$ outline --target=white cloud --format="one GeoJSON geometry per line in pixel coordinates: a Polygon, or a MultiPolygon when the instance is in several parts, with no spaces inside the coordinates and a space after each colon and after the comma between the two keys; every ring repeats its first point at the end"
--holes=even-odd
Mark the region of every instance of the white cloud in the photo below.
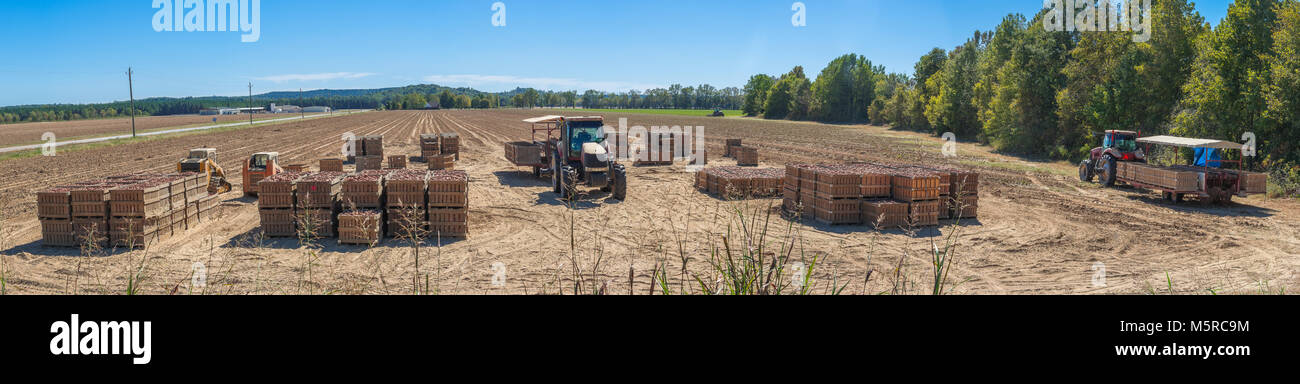
{"type": "Polygon", "coordinates": [[[458,75],[434,75],[423,77],[424,81],[445,86],[464,86],[478,88],[512,89],[516,87],[533,88],[548,90],[576,90],[581,91],[592,89],[603,91],[614,91],[643,90],[664,87],[663,85],[610,81],[591,81],[569,78],[525,77],[503,75],[456,74],[458,75]]]}
{"type": "Polygon", "coordinates": [[[357,79],[377,75],[374,73],[335,72],[335,73],[299,74],[287,74],[259,77],[255,78],[256,80],[269,81],[277,83],[293,81],[323,81],[343,79],[357,79]]]}

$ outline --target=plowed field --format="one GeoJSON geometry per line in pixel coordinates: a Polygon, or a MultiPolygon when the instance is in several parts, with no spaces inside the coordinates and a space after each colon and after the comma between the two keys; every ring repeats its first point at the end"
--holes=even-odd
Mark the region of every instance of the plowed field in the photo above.
{"type": "MultiPolygon", "coordinates": [[[[10,294],[123,294],[129,277],[144,263],[144,294],[189,293],[193,264],[202,262],[207,272],[207,287],[194,293],[244,294],[319,293],[365,294],[410,293],[415,279],[440,293],[572,293],[576,273],[584,282],[583,292],[649,294],[655,266],[667,270],[668,284],[678,291],[698,290],[696,279],[713,280],[707,259],[731,223],[734,236],[738,211],[777,211],[780,199],[727,202],[697,192],[682,163],[669,167],[630,167],[629,199],[620,203],[597,191],[582,194],[572,209],[556,198],[547,180],[534,179],[528,169],[512,167],[503,157],[502,143],[530,138],[523,119],[552,113],[544,110],[374,112],[249,129],[198,134],[3,162],[0,171],[4,240],[0,246],[10,294]],[[34,193],[43,188],[100,176],[141,172],[169,172],[190,147],[218,147],[222,166],[238,181],[240,162],[254,152],[279,151],[284,163],[312,163],[323,157],[338,157],[344,133],[384,135],[385,153],[419,156],[419,133],[458,132],[462,136],[460,168],[471,175],[469,239],[433,241],[421,249],[418,269],[410,245],[391,238],[373,248],[338,245],[333,239],[306,248],[293,239],[260,239],[256,200],[241,198],[239,185],[222,199],[221,219],[141,251],[107,251],[85,258],[79,250],[41,247],[34,193]]],[[[832,226],[790,221],[772,213],[768,240],[772,247],[793,240],[805,257],[824,256],[813,271],[816,291],[826,293],[831,285],[847,285],[844,293],[925,293],[929,282],[931,241],[941,242],[954,230],[957,252],[950,279],[956,294],[1166,293],[1170,279],[1175,293],[1251,293],[1300,284],[1300,210],[1294,202],[1251,197],[1227,206],[1163,203],[1157,196],[1124,189],[1104,189],[1078,182],[1069,164],[1030,162],[989,152],[987,148],[962,143],[955,159],[940,156],[941,142],[931,136],[867,126],[665,116],[604,114],[611,125],[624,116],[634,125],[704,125],[708,137],[711,166],[732,164],[720,156],[722,139],[736,137],[759,149],[763,167],[781,167],[787,162],[838,162],[854,160],[952,164],[981,171],[979,219],[941,228],[877,232],[862,226],[832,226]],[[1094,284],[1102,265],[1106,284],[1094,284]]]]}

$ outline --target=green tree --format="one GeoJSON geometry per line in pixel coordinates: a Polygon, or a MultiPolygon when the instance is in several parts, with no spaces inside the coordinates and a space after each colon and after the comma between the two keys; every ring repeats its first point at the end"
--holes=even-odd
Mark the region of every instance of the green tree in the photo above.
{"type": "Polygon", "coordinates": [[[878,76],[883,74],[883,67],[873,66],[870,60],[855,54],[847,54],[832,60],[822,71],[811,86],[812,98],[812,117],[825,121],[865,121],[870,103],[875,99],[875,86],[878,76]]]}
{"type": "Polygon", "coordinates": [[[763,74],[758,74],[751,77],[743,89],[744,95],[742,107],[742,112],[748,116],[756,116],[764,113],[767,95],[774,82],[770,76],[763,74]]]}
{"type": "Polygon", "coordinates": [[[935,134],[940,134],[951,131],[960,137],[974,137],[981,131],[976,107],[973,103],[973,93],[978,74],[978,63],[981,52],[981,41],[977,38],[973,38],[952,51],[941,70],[928,77],[925,88],[933,93],[926,103],[925,116],[935,134]]]}
{"type": "MultiPolygon", "coordinates": [[[[981,53],[978,66],[979,76],[973,90],[973,103],[978,110],[978,114],[981,126],[987,125],[989,120],[993,118],[991,107],[993,98],[996,92],[998,76],[1003,65],[1010,60],[1013,48],[1018,45],[1027,26],[1026,18],[1020,14],[1010,14],[1005,16],[999,25],[992,34],[986,47],[981,53]]],[[[980,142],[989,143],[988,139],[981,130],[980,142]]]]}
{"type": "Polygon", "coordinates": [[[1212,32],[1205,33],[1197,44],[1197,53],[1189,80],[1183,88],[1184,96],[1173,119],[1172,133],[1177,135],[1230,140],[1239,140],[1245,132],[1262,132],[1267,130],[1267,121],[1263,117],[1268,106],[1263,93],[1271,69],[1264,59],[1274,46],[1273,27],[1277,18],[1275,7],[1279,2],[1272,0],[1237,0],[1229,7],[1227,15],[1212,32]]]}
{"type": "Polygon", "coordinates": [[[1027,154],[1047,154],[1057,150],[1067,140],[1057,131],[1056,94],[1064,85],[1065,81],[1062,70],[1072,46],[1073,38],[1071,34],[1047,31],[1040,20],[1045,13],[1041,13],[1029,25],[1017,43],[1013,44],[1008,61],[998,69],[996,84],[983,127],[984,136],[998,150],[1027,154]]]}
{"type": "Polygon", "coordinates": [[[1147,101],[1146,118],[1138,128],[1144,132],[1163,133],[1168,130],[1168,124],[1175,107],[1183,97],[1183,89],[1191,74],[1196,56],[1196,43],[1208,29],[1202,16],[1195,11],[1195,6],[1186,0],[1161,0],[1153,3],[1152,18],[1152,38],[1146,43],[1138,44],[1149,51],[1149,59],[1141,69],[1147,101]]]}
{"type": "Polygon", "coordinates": [[[1062,158],[1080,158],[1098,141],[1093,133],[1114,129],[1125,130],[1141,130],[1141,126],[1148,117],[1150,100],[1145,89],[1147,82],[1139,75],[1139,69],[1148,62],[1148,51],[1132,41],[1131,37],[1123,34],[1086,33],[1081,35],[1078,44],[1070,53],[1070,60],[1063,70],[1067,80],[1066,86],[1057,93],[1058,115],[1058,130],[1061,134],[1061,148],[1054,156],[1062,158]]]}
{"type": "Polygon", "coordinates": [[[1257,134],[1258,154],[1263,157],[1263,166],[1270,167],[1286,163],[1293,165],[1300,161],[1300,122],[1300,2],[1293,0],[1287,0],[1278,10],[1277,26],[1272,36],[1274,41],[1273,52],[1265,57],[1271,72],[1271,78],[1265,89],[1265,97],[1268,109],[1265,116],[1269,121],[1269,130],[1257,134]]]}

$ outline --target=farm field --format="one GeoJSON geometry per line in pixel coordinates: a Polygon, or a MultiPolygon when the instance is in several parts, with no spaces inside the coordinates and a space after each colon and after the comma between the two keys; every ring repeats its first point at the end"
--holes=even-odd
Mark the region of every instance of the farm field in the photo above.
{"type": "MultiPolygon", "coordinates": [[[[43,134],[47,132],[53,132],[59,140],[66,140],[99,136],[129,134],[131,130],[131,117],[111,118],[53,122],[21,123],[0,125],[0,147],[39,143],[43,134]]],[[[167,129],[213,124],[212,118],[217,118],[217,123],[235,123],[248,120],[248,115],[221,115],[213,116],[191,115],[172,115],[168,116],[145,116],[136,118],[136,132],[144,132],[167,129]]],[[[253,121],[292,117],[297,114],[265,114],[255,116],[253,121]]]]}
{"type": "Polygon", "coordinates": [[[667,284],[677,291],[697,291],[695,276],[710,279],[709,254],[738,218],[735,212],[772,212],[768,239],[773,247],[792,237],[805,257],[822,256],[813,272],[814,290],[825,293],[834,284],[853,294],[890,292],[902,284],[902,293],[927,293],[931,243],[956,230],[957,255],[951,274],[958,294],[1132,294],[1169,292],[1187,294],[1272,292],[1300,284],[1300,207],[1293,201],[1248,198],[1228,206],[1175,205],[1161,202],[1157,196],[1078,183],[1072,164],[1030,162],[989,152],[988,148],[961,143],[955,160],[940,156],[940,141],[930,136],[873,126],[601,112],[612,125],[625,116],[631,125],[704,125],[711,166],[734,164],[720,156],[724,138],[740,138],[758,149],[763,167],[781,167],[788,162],[882,161],[956,165],[981,172],[979,219],[960,226],[876,232],[864,226],[834,226],[788,221],[779,215],[779,198],[728,202],[698,192],[682,163],[669,167],[629,167],[628,201],[619,202],[600,192],[582,194],[570,210],[551,191],[550,185],[503,159],[502,144],[531,137],[522,119],[555,112],[542,110],[389,111],[287,123],[254,129],[200,134],[79,151],[51,158],[38,157],[7,160],[0,169],[0,250],[9,294],[121,294],[130,276],[144,266],[143,294],[187,293],[193,264],[202,261],[208,272],[205,294],[395,294],[412,293],[413,277],[426,274],[438,293],[493,294],[574,293],[574,275],[582,276],[585,292],[649,294],[655,269],[666,270],[667,284]],[[390,238],[373,248],[341,245],[331,239],[321,240],[318,251],[293,239],[261,239],[256,199],[242,198],[240,186],[222,196],[218,220],[144,250],[111,252],[81,258],[79,250],[41,247],[34,193],[44,188],[107,175],[170,171],[190,147],[214,146],[236,185],[240,163],[254,152],[279,151],[282,163],[310,163],[324,157],[339,157],[344,133],[384,136],[385,153],[418,156],[420,133],[460,133],[462,158],[455,168],[469,172],[470,237],[432,242],[420,250],[419,269],[409,244],[390,238]],[[1104,288],[1092,285],[1094,264],[1103,263],[1108,276],[1104,288]]]}
{"type": "MultiPolygon", "coordinates": [[[[637,114],[660,115],[685,116],[694,117],[707,116],[711,114],[714,110],[690,109],[575,109],[559,108],[557,109],[545,109],[550,110],[573,114],[591,113],[596,114],[610,113],[617,114],[637,114]]],[[[739,110],[722,110],[727,117],[738,117],[743,116],[743,112],[739,110]]]]}

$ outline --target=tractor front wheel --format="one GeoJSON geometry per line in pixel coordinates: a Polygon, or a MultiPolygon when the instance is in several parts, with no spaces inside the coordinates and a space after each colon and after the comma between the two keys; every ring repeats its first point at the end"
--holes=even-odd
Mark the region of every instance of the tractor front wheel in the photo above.
{"type": "Polygon", "coordinates": [[[561,177],[561,170],[559,157],[554,157],[552,160],[552,165],[551,169],[553,189],[553,193],[559,194],[562,192],[561,177]]]}
{"type": "Polygon", "coordinates": [[[1115,158],[1108,155],[1102,158],[1103,164],[1102,184],[1106,187],[1113,187],[1116,181],[1116,171],[1117,163],[1115,158]]]}
{"type": "Polygon", "coordinates": [[[612,176],[613,198],[622,201],[626,201],[627,181],[626,168],[621,165],[617,165],[614,169],[614,172],[612,176]]]}
{"type": "Polygon", "coordinates": [[[575,168],[568,166],[563,166],[562,171],[561,194],[562,198],[569,199],[577,195],[578,175],[577,171],[575,168]]]}
{"type": "Polygon", "coordinates": [[[1079,177],[1082,182],[1091,183],[1095,177],[1094,172],[1092,168],[1092,164],[1090,160],[1082,160],[1079,166],[1079,177]]]}

